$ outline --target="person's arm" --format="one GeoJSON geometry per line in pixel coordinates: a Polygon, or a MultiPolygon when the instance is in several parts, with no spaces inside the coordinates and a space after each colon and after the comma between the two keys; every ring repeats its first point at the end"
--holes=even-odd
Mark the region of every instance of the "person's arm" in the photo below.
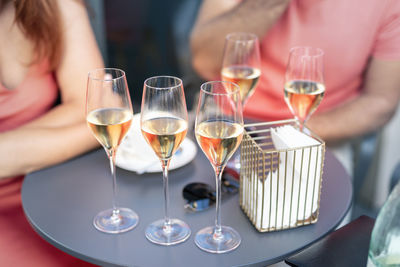
{"type": "Polygon", "coordinates": [[[210,80],[219,75],[222,62],[223,49],[226,35],[232,32],[250,32],[256,34],[261,40],[269,29],[283,13],[291,0],[245,0],[241,1],[235,0],[204,0],[201,7],[194,27],[191,34],[191,38],[192,64],[196,71],[204,78],[210,80]]]}
{"type": "Polygon", "coordinates": [[[307,126],[328,143],[333,143],[365,134],[377,130],[387,123],[394,114],[399,103],[400,97],[400,61],[389,61],[372,58],[366,72],[365,80],[362,93],[359,97],[344,104],[328,112],[312,115],[307,126]]]}
{"type": "Polygon", "coordinates": [[[61,15],[63,40],[63,49],[61,61],[56,70],[56,76],[61,93],[61,104],[57,106],[39,118],[19,128],[0,134],[0,148],[3,152],[0,157],[0,178],[9,177],[34,171],[64,161],[93,148],[98,145],[88,128],[85,121],[85,95],[88,70],[103,67],[104,64],[93,34],[84,5],[78,1],[72,1],[58,0],[61,15]]]}

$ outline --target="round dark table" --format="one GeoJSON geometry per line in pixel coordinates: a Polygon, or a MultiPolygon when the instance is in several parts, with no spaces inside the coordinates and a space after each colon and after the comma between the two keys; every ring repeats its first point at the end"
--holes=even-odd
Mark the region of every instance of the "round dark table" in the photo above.
{"type": "Polygon", "coordinates": [[[332,153],[327,150],[325,159],[319,218],[316,224],[310,225],[288,230],[266,233],[261,233],[256,230],[239,206],[238,195],[228,198],[222,202],[221,211],[222,224],[235,228],[243,238],[239,248],[229,253],[216,255],[205,252],[196,247],[193,237],[199,229],[214,224],[215,208],[196,213],[186,213],[183,207],[185,202],[182,196],[182,187],[191,182],[200,181],[214,185],[214,177],[212,167],[200,150],[190,164],[170,172],[170,211],[171,217],[182,219],[191,227],[192,234],[186,242],[168,247],[153,244],[145,238],[144,231],[148,224],[163,217],[162,174],[158,173],[140,175],[117,168],[118,197],[119,203],[136,211],[140,217],[138,226],[131,231],[117,235],[107,234],[97,231],[92,224],[93,217],[101,210],[111,207],[112,185],[108,162],[104,150],[99,149],[65,163],[27,175],[23,183],[22,192],[23,207],[27,218],[35,230],[48,242],[67,253],[89,262],[103,266],[250,266],[264,266],[280,261],[322,238],[334,229],[341,221],[350,207],[352,195],[352,186],[348,175],[332,153]]]}

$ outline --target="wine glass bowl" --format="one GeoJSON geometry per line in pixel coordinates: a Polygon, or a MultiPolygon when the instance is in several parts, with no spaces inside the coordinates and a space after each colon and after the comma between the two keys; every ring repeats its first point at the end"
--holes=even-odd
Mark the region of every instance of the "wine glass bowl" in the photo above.
{"type": "Polygon", "coordinates": [[[288,62],[285,76],[284,95],[285,100],[292,113],[299,122],[301,130],[312,113],[316,110],[323,98],[325,93],[325,88],[323,70],[323,53],[322,49],[310,47],[295,47],[290,50],[288,62]]]}
{"type": "Polygon", "coordinates": [[[188,127],[188,117],[182,81],[178,78],[169,76],[158,76],[149,78],[144,83],[144,87],[141,111],[141,130],[144,137],[147,142],[161,161],[163,173],[164,203],[164,207],[165,215],[163,219],[154,222],[147,227],[145,234],[148,240],[154,243],[162,245],[174,245],[185,241],[190,235],[191,231],[186,223],[178,219],[170,219],[169,214],[168,169],[171,158],[177,150],[184,139],[186,135],[188,127]]]}
{"type": "Polygon", "coordinates": [[[258,82],[261,73],[260,68],[260,54],[259,41],[256,35],[251,33],[238,32],[226,35],[221,74],[222,80],[232,82],[239,85],[242,104],[243,107],[249,98],[253,94],[258,82]]]}
{"type": "Polygon", "coordinates": [[[196,234],[195,241],[196,245],[201,249],[213,253],[222,253],[230,251],[238,247],[241,241],[240,235],[231,227],[221,225],[220,215],[221,195],[221,180],[223,171],[227,162],[232,156],[241,143],[243,132],[243,120],[241,103],[240,98],[239,86],[231,82],[219,81],[202,83],[200,92],[199,101],[196,114],[195,131],[196,140],[204,153],[210,162],[215,172],[216,186],[216,215],[215,226],[207,227],[201,230],[196,234]]]}
{"type": "Polygon", "coordinates": [[[113,179],[113,187],[112,208],[101,212],[96,215],[93,222],[95,227],[100,231],[107,233],[119,233],[128,231],[134,228],[137,224],[139,219],[136,213],[130,209],[126,208],[122,208],[117,205],[116,194],[117,194],[116,175],[115,159],[118,148],[129,129],[133,118],[133,112],[128,88],[126,80],[125,72],[118,69],[107,68],[103,69],[97,69],[89,72],[88,78],[86,100],[86,119],[89,127],[95,137],[105,150],[110,162],[111,172],[113,179]]]}

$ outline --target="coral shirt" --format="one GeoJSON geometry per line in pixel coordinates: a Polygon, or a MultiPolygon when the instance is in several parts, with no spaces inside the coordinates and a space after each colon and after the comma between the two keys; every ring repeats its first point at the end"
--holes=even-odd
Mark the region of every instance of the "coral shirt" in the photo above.
{"type": "Polygon", "coordinates": [[[259,83],[253,95],[248,101],[245,108],[245,116],[268,121],[293,117],[284,100],[283,88],[286,65],[290,48],[297,46],[310,46],[322,48],[324,52],[324,65],[326,90],[324,98],[316,112],[327,111],[361,94],[364,72],[371,56],[377,58],[385,60],[400,60],[400,1],[396,0],[292,0],[284,14],[278,20],[261,41],[261,75],[259,83]]]}
{"type": "MultiPolygon", "coordinates": [[[[57,249],[42,239],[32,228],[27,221],[23,212],[20,193],[23,177],[17,177],[0,180],[0,227],[1,231],[0,240],[0,266],[7,266],[55,267],[59,266],[92,266],[57,249]]],[[[48,63],[44,62],[42,64],[34,65],[30,68],[23,82],[16,88],[9,89],[0,84],[0,132],[4,132],[20,126],[42,115],[53,106],[58,95],[58,88],[53,74],[48,71],[48,63]]]]}

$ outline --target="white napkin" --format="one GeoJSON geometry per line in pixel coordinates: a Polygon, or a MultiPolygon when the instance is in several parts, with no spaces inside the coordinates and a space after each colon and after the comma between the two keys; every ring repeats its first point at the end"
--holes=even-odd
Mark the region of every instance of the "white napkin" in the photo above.
{"type": "Polygon", "coordinates": [[[279,154],[279,163],[278,168],[272,172],[268,173],[264,183],[264,187],[261,179],[257,179],[258,183],[258,199],[256,225],[259,228],[274,228],[278,229],[296,226],[297,221],[307,220],[318,208],[318,198],[321,176],[322,146],[307,148],[303,147],[321,144],[317,140],[299,131],[289,124],[278,128],[271,129],[271,137],[275,147],[279,154]],[[285,150],[288,149],[294,149],[286,152],[278,150],[285,150]]]}

